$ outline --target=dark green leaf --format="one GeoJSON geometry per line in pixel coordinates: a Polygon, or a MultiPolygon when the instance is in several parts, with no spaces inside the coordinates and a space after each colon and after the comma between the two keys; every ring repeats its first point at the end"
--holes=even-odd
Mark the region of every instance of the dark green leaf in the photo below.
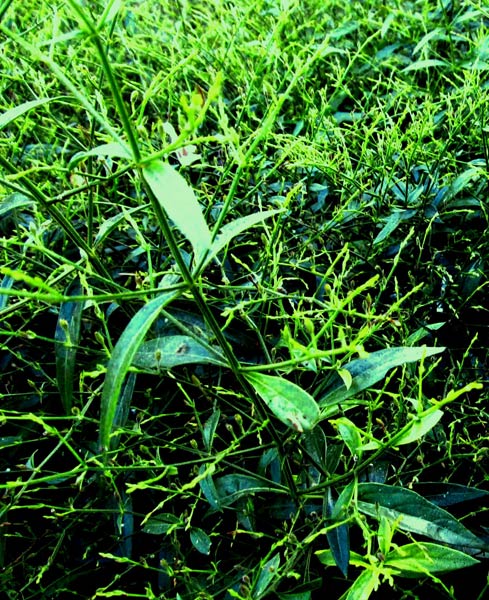
{"type": "Polygon", "coordinates": [[[274,491],[273,487],[264,484],[262,480],[252,476],[237,474],[230,474],[221,477],[215,480],[215,487],[223,505],[229,505],[242,497],[253,493],[274,491]]]}
{"type": "Polygon", "coordinates": [[[205,423],[202,431],[204,445],[207,452],[211,451],[215,434],[216,429],[219,422],[220,417],[221,413],[220,413],[219,409],[215,409],[209,418],[205,423]]]}
{"type": "Polygon", "coordinates": [[[395,486],[373,483],[359,483],[358,488],[358,510],[373,517],[384,516],[396,522],[397,526],[401,529],[426,536],[437,541],[456,546],[467,546],[475,548],[487,548],[486,544],[462,525],[459,521],[450,514],[411,490],[395,486]]]}
{"type": "MultiPolygon", "coordinates": [[[[384,378],[387,372],[392,368],[428,357],[442,352],[445,348],[418,347],[399,347],[385,349],[371,353],[367,358],[355,360],[341,367],[348,370],[352,376],[352,385],[347,389],[341,377],[335,373],[332,377],[319,401],[322,416],[329,417],[339,412],[338,405],[348,399],[358,395],[362,391],[372,386],[384,378]]],[[[356,402],[348,404],[347,408],[354,406],[356,402]]]]}
{"type": "Polygon", "coordinates": [[[252,591],[251,599],[255,600],[259,600],[265,596],[274,579],[278,578],[278,571],[280,563],[280,556],[278,553],[269,560],[263,566],[257,581],[252,591]]]}
{"type": "Polygon", "coordinates": [[[489,497],[489,491],[472,487],[468,487],[463,485],[450,483],[436,482],[425,482],[416,485],[416,491],[428,500],[438,506],[448,506],[476,500],[489,497]]]}
{"type": "MultiPolygon", "coordinates": [[[[75,370],[77,347],[79,342],[82,312],[84,307],[84,302],[75,302],[69,301],[61,303],[54,337],[56,342],[55,348],[56,375],[58,388],[64,410],[67,415],[71,414],[73,403],[73,385],[75,377],[75,370]]],[[[68,296],[78,296],[82,295],[82,289],[78,281],[73,282],[64,293],[68,296]]]]}
{"type": "Polygon", "coordinates": [[[142,531],[149,534],[158,535],[166,534],[176,529],[182,529],[184,525],[180,518],[171,513],[164,513],[152,516],[144,524],[142,531]]]}
{"type": "Polygon", "coordinates": [[[171,291],[161,294],[141,308],[131,320],[117,342],[107,368],[107,372],[102,392],[99,440],[102,452],[106,452],[110,447],[110,438],[113,431],[119,401],[121,397],[121,390],[127,373],[138,349],[151,325],[163,307],[179,296],[180,291],[171,291]]]}
{"type": "Polygon", "coordinates": [[[328,529],[326,533],[328,543],[334,557],[335,563],[345,577],[348,577],[348,570],[350,549],[349,532],[349,525],[345,523],[332,529],[328,529]]]}
{"type": "Polygon", "coordinates": [[[211,540],[207,534],[203,530],[199,528],[190,528],[190,537],[192,544],[196,550],[202,554],[206,555],[210,555],[211,544],[212,544],[211,540]]]}

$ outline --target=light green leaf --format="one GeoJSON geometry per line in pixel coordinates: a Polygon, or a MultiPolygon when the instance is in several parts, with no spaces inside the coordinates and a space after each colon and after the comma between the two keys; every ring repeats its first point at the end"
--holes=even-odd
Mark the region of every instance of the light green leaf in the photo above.
{"type": "Polygon", "coordinates": [[[431,574],[448,572],[478,564],[478,560],[458,550],[436,544],[421,542],[408,544],[396,548],[387,555],[385,560],[384,565],[399,571],[398,575],[409,577],[419,577],[420,574],[431,574]]]}
{"type": "Polygon", "coordinates": [[[446,62],[439,59],[426,59],[424,60],[420,60],[413,63],[407,67],[403,68],[401,72],[405,72],[417,70],[426,69],[434,67],[446,67],[450,64],[446,62]]]}
{"type": "Polygon", "coordinates": [[[110,446],[110,439],[113,429],[122,387],[128,371],[138,349],[151,325],[157,317],[162,308],[168,304],[182,292],[178,290],[163,293],[142,307],[133,317],[120,337],[114,349],[107,368],[107,372],[102,392],[99,440],[102,452],[107,452],[110,446]]]}
{"type": "Polygon", "coordinates": [[[0,217],[13,210],[20,208],[34,205],[34,202],[29,198],[21,193],[15,192],[1,200],[0,205],[0,217]]]}
{"type": "Polygon", "coordinates": [[[398,440],[396,436],[395,442],[396,446],[411,443],[418,440],[431,430],[439,421],[443,415],[443,413],[440,409],[432,412],[426,411],[426,412],[414,417],[412,421],[409,423],[409,427],[405,428],[402,436],[398,440]]]}
{"type": "Polygon", "coordinates": [[[362,450],[375,450],[387,444],[396,447],[400,445],[411,443],[420,439],[434,427],[439,421],[444,414],[441,410],[429,409],[413,417],[404,428],[394,435],[384,443],[377,440],[373,440],[363,445],[362,450]]]}
{"type": "Polygon", "coordinates": [[[181,232],[191,243],[195,256],[199,257],[211,247],[211,233],[204,218],[202,210],[192,189],[185,180],[174,168],[160,160],[156,160],[143,167],[142,171],[145,179],[159,203],[181,232]]]}
{"type": "Polygon", "coordinates": [[[134,357],[132,364],[139,368],[154,371],[159,371],[163,369],[170,369],[176,366],[187,364],[213,364],[221,366],[226,366],[226,360],[221,356],[218,348],[214,348],[210,351],[192,337],[184,335],[173,335],[169,336],[156,338],[142,343],[134,357]]]}
{"type": "Polygon", "coordinates": [[[368,600],[373,592],[379,585],[379,576],[378,572],[371,570],[364,570],[357,578],[350,587],[347,593],[342,596],[341,600],[368,600]]]}
{"type": "Polygon", "coordinates": [[[117,142],[112,142],[110,143],[102,144],[88,151],[79,152],[73,155],[68,166],[69,170],[78,165],[84,159],[91,156],[102,157],[132,159],[132,155],[129,147],[117,142]]]}
{"type": "Polygon", "coordinates": [[[375,483],[359,483],[358,488],[358,510],[373,517],[386,517],[396,522],[396,526],[403,530],[413,532],[447,544],[458,546],[467,546],[475,548],[486,548],[487,544],[469,531],[455,518],[450,514],[411,490],[404,488],[375,483]]]}
{"type": "Polygon", "coordinates": [[[297,385],[281,377],[249,372],[251,373],[242,373],[246,379],[253,387],[258,394],[277,418],[290,427],[299,432],[303,432],[313,428],[319,418],[319,408],[313,397],[297,385]]]}
{"type": "MultiPolygon", "coordinates": [[[[283,209],[275,209],[256,213],[239,218],[223,226],[213,243],[208,254],[205,258],[204,267],[236,236],[273,215],[283,212],[283,209]]],[[[200,262],[200,258],[196,262],[200,262]]]]}
{"type": "Polygon", "coordinates": [[[362,448],[362,433],[352,421],[345,417],[341,417],[341,418],[330,421],[338,430],[341,437],[353,456],[360,456],[362,448]]]}
{"type": "Polygon", "coordinates": [[[212,543],[210,538],[202,529],[198,528],[191,528],[190,532],[190,536],[191,542],[195,549],[202,554],[209,555],[212,543]]]}
{"type": "MultiPolygon", "coordinates": [[[[329,417],[339,412],[338,405],[362,391],[382,380],[390,369],[407,363],[416,361],[442,352],[445,348],[421,347],[398,347],[385,349],[371,353],[367,358],[357,359],[341,367],[351,372],[352,380],[351,386],[347,388],[339,374],[334,373],[318,403],[321,408],[322,417],[329,417]]],[[[357,404],[353,402],[342,408],[350,408],[357,404]]]]}
{"type": "Polygon", "coordinates": [[[8,110],[0,115],[0,129],[1,129],[14,120],[20,116],[33,109],[37,107],[50,102],[54,99],[52,98],[37,99],[39,100],[28,101],[21,104],[8,110]]]}

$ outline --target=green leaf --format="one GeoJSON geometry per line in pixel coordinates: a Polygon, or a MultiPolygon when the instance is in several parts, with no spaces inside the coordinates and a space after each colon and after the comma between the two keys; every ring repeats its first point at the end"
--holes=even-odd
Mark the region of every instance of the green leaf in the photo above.
{"type": "MultiPolygon", "coordinates": [[[[321,417],[330,417],[339,412],[338,405],[362,391],[372,386],[384,378],[387,372],[392,368],[411,362],[417,361],[442,352],[444,348],[421,347],[417,348],[411,347],[399,347],[381,350],[371,353],[367,358],[357,359],[341,367],[348,370],[352,377],[351,387],[346,388],[343,379],[335,372],[332,377],[318,403],[321,408],[321,417]]],[[[357,403],[353,402],[342,408],[350,408],[357,403]]]]}
{"type": "Polygon", "coordinates": [[[338,567],[345,578],[348,576],[348,571],[350,551],[349,524],[344,523],[332,529],[328,529],[326,532],[327,539],[335,561],[336,566],[338,567]]]}
{"type": "Polygon", "coordinates": [[[102,392],[99,440],[102,452],[107,452],[110,447],[110,439],[113,429],[122,387],[128,371],[138,349],[151,325],[163,308],[182,293],[178,290],[163,293],[145,305],[134,315],[117,342],[109,362],[102,392]]]}
{"type": "Polygon", "coordinates": [[[420,60],[413,63],[407,67],[403,68],[401,72],[406,72],[416,70],[426,69],[434,67],[449,67],[450,65],[445,61],[438,59],[423,59],[425,60],[420,60]]]}
{"type": "MultiPolygon", "coordinates": [[[[84,302],[75,302],[70,301],[61,303],[54,337],[55,341],[55,352],[56,374],[58,389],[61,397],[61,401],[66,414],[70,416],[73,403],[73,384],[75,376],[75,370],[77,347],[79,341],[80,335],[81,320],[84,302]]],[[[77,280],[66,289],[65,295],[72,296],[80,296],[82,293],[82,288],[77,280]]]]}
{"type": "MultiPolygon", "coordinates": [[[[204,477],[199,481],[199,485],[202,492],[212,508],[216,510],[221,509],[221,498],[215,484],[213,479],[212,474],[210,474],[204,477]]],[[[199,469],[199,475],[203,475],[206,471],[208,469],[208,465],[203,464],[199,469]]]]}
{"type": "Polygon", "coordinates": [[[39,100],[28,101],[21,104],[8,110],[0,115],[0,129],[1,129],[14,120],[20,116],[33,109],[45,104],[53,101],[53,98],[44,98],[39,100]]]}
{"type": "MultiPolygon", "coordinates": [[[[350,560],[350,549],[349,524],[343,523],[332,529],[327,529],[326,534],[329,546],[335,563],[345,577],[348,577],[348,568],[350,560]]],[[[323,504],[323,513],[330,524],[344,519],[354,491],[354,485],[350,483],[342,492],[338,500],[334,503],[333,494],[331,488],[327,490],[323,504]]]]}
{"type": "Polygon", "coordinates": [[[210,538],[202,529],[198,528],[190,528],[190,536],[191,542],[195,549],[202,554],[209,555],[212,543],[210,538]]]}
{"type": "Polygon", "coordinates": [[[409,577],[419,577],[420,574],[431,574],[448,572],[463,568],[469,567],[479,563],[476,559],[458,550],[436,544],[423,542],[407,544],[396,548],[387,555],[384,562],[384,565],[399,571],[398,575],[409,577]]]}
{"type": "Polygon", "coordinates": [[[368,600],[373,592],[379,585],[379,576],[378,572],[371,570],[364,570],[357,578],[350,587],[347,593],[342,596],[340,600],[368,600]]]}
{"type": "Polygon", "coordinates": [[[7,213],[13,210],[24,207],[30,206],[34,206],[34,202],[29,198],[23,194],[16,192],[2,199],[0,203],[0,217],[2,217],[7,213]]]}
{"type": "Polygon", "coordinates": [[[162,513],[150,517],[144,525],[142,531],[148,534],[157,535],[167,534],[177,529],[181,529],[185,526],[182,520],[171,513],[162,513]]]}
{"type": "Polygon", "coordinates": [[[0,283],[0,311],[7,307],[9,298],[8,290],[11,290],[14,284],[15,280],[9,275],[5,275],[2,279],[0,283]]]}
{"type": "Polygon", "coordinates": [[[374,239],[373,244],[376,245],[380,243],[390,236],[402,221],[408,220],[416,214],[416,210],[412,209],[406,209],[393,212],[385,219],[385,224],[384,226],[374,239]]]}
{"type": "Polygon", "coordinates": [[[437,482],[423,482],[416,485],[416,490],[422,490],[422,496],[438,506],[449,506],[488,497],[489,491],[477,488],[465,486],[460,484],[437,482]]]}
{"type": "Polygon", "coordinates": [[[122,158],[130,160],[133,158],[129,147],[118,142],[112,142],[110,143],[102,144],[88,151],[83,151],[75,153],[72,157],[67,168],[73,169],[86,158],[92,156],[106,158],[104,157],[113,158],[122,158]]]}
{"type": "Polygon", "coordinates": [[[219,409],[215,409],[211,415],[204,425],[202,433],[204,445],[207,452],[211,451],[215,434],[216,429],[219,422],[221,413],[219,409]]]}
{"type": "Polygon", "coordinates": [[[221,477],[215,480],[215,487],[220,501],[220,505],[228,506],[243,497],[259,492],[268,493],[276,489],[271,485],[265,485],[262,479],[252,476],[237,474],[229,474],[221,477]]]}
{"type": "MultiPolygon", "coordinates": [[[[270,210],[257,213],[238,218],[222,227],[220,232],[212,243],[210,250],[205,259],[203,267],[209,263],[231,240],[236,236],[273,215],[283,212],[283,209],[278,209],[274,210],[270,210]]],[[[195,261],[200,263],[200,260],[195,261]]]]}
{"type": "Polygon", "coordinates": [[[211,247],[211,233],[204,218],[202,210],[192,188],[188,184],[184,178],[170,165],[159,160],[156,160],[143,167],[142,171],[145,179],[163,209],[181,232],[191,243],[195,256],[199,257],[211,247]]]}
{"type": "Polygon", "coordinates": [[[154,371],[159,371],[163,369],[170,369],[176,366],[187,364],[213,364],[221,366],[226,366],[226,360],[221,356],[218,348],[214,348],[210,351],[192,337],[184,335],[169,335],[171,336],[159,337],[142,343],[134,357],[132,364],[139,368],[154,371]]]}
{"type": "Polygon", "coordinates": [[[257,581],[252,591],[251,598],[254,600],[259,600],[265,596],[273,580],[277,578],[279,574],[278,571],[280,563],[280,556],[278,553],[269,560],[263,566],[257,581]]]}
{"type": "Polygon", "coordinates": [[[411,443],[421,438],[433,428],[439,421],[443,415],[442,410],[436,410],[432,412],[426,411],[426,412],[416,416],[409,422],[407,427],[403,431],[403,435],[398,438],[396,437],[395,446],[411,443]]]}
{"type": "MultiPolygon", "coordinates": [[[[136,381],[136,373],[128,373],[120,393],[113,422],[113,432],[124,427],[128,418],[136,381]]],[[[115,450],[119,445],[120,435],[112,434],[110,442],[110,447],[115,450]]]]}
{"type": "Polygon", "coordinates": [[[319,408],[313,397],[297,385],[279,376],[272,376],[259,373],[243,373],[244,377],[253,387],[275,416],[284,423],[298,432],[303,432],[312,429],[319,419],[319,408]]]}
{"type": "Polygon", "coordinates": [[[337,429],[342,439],[350,451],[353,457],[354,456],[360,457],[362,449],[362,439],[361,430],[351,421],[345,417],[330,421],[337,429]]]}
{"type": "Polygon", "coordinates": [[[467,546],[475,548],[487,548],[486,544],[462,525],[459,521],[450,514],[411,490],[395,486],[375,483],[359,483],[358,488],[358,509],[362,512],[374,517],[384,516],[396,522],[396,526],[403,530],[413,532],[447,544],[458,546],[467,546]]]}

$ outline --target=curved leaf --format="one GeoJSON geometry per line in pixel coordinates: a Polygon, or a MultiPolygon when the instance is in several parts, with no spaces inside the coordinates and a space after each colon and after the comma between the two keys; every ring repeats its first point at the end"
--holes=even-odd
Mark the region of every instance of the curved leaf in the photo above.
{"type": "Polygon", "coordinates": [[[373,517],[385,516],[395,522],[400,529],[420,534],[435,540],[451,545],[485,549],[488,545],[468,530],[452,515],[411,490],[404,488],[375,483],[359,483],[358,488],[358,510],[373,517]]]}
{"type": "Polygon", "coordinates": [[[260,574],[251,594],[251,598],[254,600],[259,600],[265,596],[274,579],[275,579],[279,576],[278,570],[280,563],[280,554],[277,553],[263,565],[260,574]]]}
{"type": "Polygon", "coordinates": [[[133,359],[133,365],[139,368],[154,371],[159,371],[163,369],[169,369],[179,365],[190,364],[213,364],[221,366],[227,366],[224,357],[220,357],[219,349],[217,348],[211,352],[207,348],[200,344],[192,337],[183,335],[168,335],[170,336],[160,337],[142,343],[133,359]]]}
{"type": "Polygon", "coordinates": [[[290,427],[299,432],[303,432],[312,429],[319,419],[319,408],[313,397],[297,385],[279,376],[272,376],[259,373],[243,373],[244,377],[253,387],[258,394],[277,418],[290,427]]]}
{"type": "Polygon", "coordinates": [[[107,452],[110,446],[110,438],[113,430],[122,388],[127,373],[138,349],[151,325],[158,315],[161,309],[182,293],[178,290],[163,293],[142,307],[131,320],[117,342],[108,365],[102,393],[99,441],[102,452],[107,452]]]}
{"type": "MultiPolygon", "coordinates": [[[[335,373],[318,402],[321,409],[322,416],[329,417],[339,412],[338,405],[362,391],[382,380],[390,369],[408,363],[417,361],[444,351],[444,348],[424,347],[398,347],[385,349],[371,353],[367,358],[354,360],[342,367],[350,372],[352,379],[351,387],[347,388],[342,377],[335,373]]],[[[355,404],[349,404],[346,408],[349,408],[355,404]]]]}
{"type": "MultiPolygon", "coordinates": [[[[80,334],[81,320],[84,302],[75,302],[69,301],[61,303],[54,337],[55,341],[55,352],[56,374],[58,389],[61,397],[61,401],[66,414],[70,416],[73,403],[73,387],[76,355],[80,334]]],[[[71,296],[80,296],[82,293],[80,282],[76,281],[66,289],[66,295],[71,296]]]]}
{"type": "Polygon", "coordinates": [[[407,544],[396,548],[387,555],[383,565],[398,570],[397,575],[408,577],[418,577],[423,574],[431,574],[448,572],[478,564],[479,561],[464,553],[454,549],[436,544],[423,542],[407,544]]]}
{"type": "Polygon", "coordinates": [[[144,166],[142,170],[144,177],[158,201],[167,214],[181,232],[191,243],[195,256],[199,257],[211,247],[211,233],[204,218],[201,207],[193,190],[182,176],[174,168],[160,160],[156,160],[144,166]]]}

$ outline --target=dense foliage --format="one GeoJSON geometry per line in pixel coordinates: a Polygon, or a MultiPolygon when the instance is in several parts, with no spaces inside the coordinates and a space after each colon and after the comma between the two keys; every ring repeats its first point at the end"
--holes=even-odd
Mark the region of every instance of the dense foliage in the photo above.
{"type": "Polygon", "coordinates": [[[488,594],[489,409],[487,402],[487,291],[489,134],[489,11],[481,0],[405,0],[342,2],[335,0],[171,0],[55,0],[51,2],[0,0],[1,103],[0,110],[0,406],[2,427],[0,441],[0,590],[10,600],[38,598],[284,599],[465,598],[468,577],[479,600],[488,594]]]}

